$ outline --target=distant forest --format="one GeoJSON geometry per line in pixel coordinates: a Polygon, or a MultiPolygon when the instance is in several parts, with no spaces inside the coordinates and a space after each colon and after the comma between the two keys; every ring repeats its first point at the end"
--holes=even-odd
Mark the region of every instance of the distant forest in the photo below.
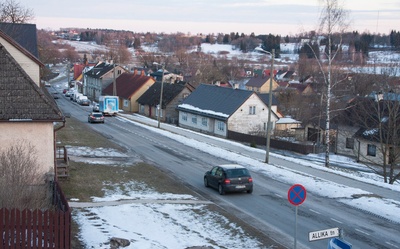
{"type": "MultiPolygon", "coordinates": [[[[140,48],[141,44],[157,44],[158,48],[163,52],[173,52],[198,46],[202,43],[219,44],[230,44],[244,53],[252,51],[261,44],[261,48],[269,52],[275,48],[276,56],[279,57],[281,43],[298,43],[304,40],[308,39],[312,46],[317,46],[326,45],[326,39],[320,39],[314,31],[304,33],[294,36],[287,36],[283,37],[271,34],[265,35],[256,35],[253,33],[247,35],[243,33],[233,32],[229,34],[217,33],[219,34],[195,35],[188,35],[181,33],[172,34],[143,33],[136,33],[129,31],[103,30],[85,30],[80,32],[80,41],[94,41],[98,44],[103,45],[109,45],[118,41],[120,45],[124,45],[130,47],[140,48]]],[[[383,48],[400,49],[400,31],[392,30],[389,35],[383,34],[360,33],[356,31],[342,34],[342,44],[354,47],[356,51],[367,55],[370,50],[377,48],[383,48]]],[[[304,52],[304,48],[300,48],[298,52],[304,52]]],[[[339,33],[335,38],[339,41],[339,33]]]]}

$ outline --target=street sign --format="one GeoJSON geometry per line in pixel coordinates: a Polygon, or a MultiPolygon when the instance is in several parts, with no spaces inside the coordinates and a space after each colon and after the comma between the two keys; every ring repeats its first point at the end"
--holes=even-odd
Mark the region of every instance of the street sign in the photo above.
{"type": "Polygon", "coordinates": [[[328,249],[351,249],[352,247],[353,246],[349,243],[345,241],[341,240],[337,238],[333,238],[329,241],[328,245],[328,249]]]}
{"type": "Polygon", "coordinates": [[[310,243],[312,241],[324,239],[336,237],[340,237],[338,236],[340,235],[339,228],[332,228],[330,229],[323,230],[317,231],[309,232],[309,239],[310,243]]]}
{"type": "Polygon", "coordinates": [[[306,190],[303,186],[299,184],[295,184],[289,189],[288,194],[288,199],[291,204],[295,206],[297,206],[301,204],[305,201],[306,197],[306,190]]]}

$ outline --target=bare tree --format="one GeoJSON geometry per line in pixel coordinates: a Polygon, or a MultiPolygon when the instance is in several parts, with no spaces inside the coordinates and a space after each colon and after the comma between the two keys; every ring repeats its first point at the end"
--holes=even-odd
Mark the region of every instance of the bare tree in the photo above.
{"type": "Polygon", "coordinates": [[[6,0],[0,2],[0,22],[17,23],[27,23],[32,20],[34,19],[34,13],[32,9],[27,8],[23,6],[18,2],[14,0],[6,0]]]}
{"type": "Polygon", "coordinates": [[[349,103],[348,107],[343,113],[343,117],[342,122],[358,129],[357,134],[352,133],[357,129],[349,130],[343,129],[342,134],[353,140],[359,141],[357,143],[351,142],[352,145],[346,148],[353,148],[353,152],[358,161],[362,162],[377,174],[383,177],[383,182],[392,184],[400,178],[400,172],[399,168],[400,160],[400,109],[399,94],[392,92],[387,92],[383,93],[375,94],[368,97],[361,97],[355,98],[349,103]],[[368,151],[364,152],[365,148],[368,151]]]}
{"type": "Polygon", "coordinates": [[[50,203],[48,199],[49,195],[46,188],[44,176],[39,173],[39,166],[37,160],[37,153],[34,147],[29,143],[25,141],[19,141],[6,149],[1,151],[0,156],[0,207],[24,209],[26,208],[33,209],[48,207],[50,203]]]}
{"type": "MultiPolygon", "coordinates": [[[[335,83],[332,78],[333,64],[334,61],[339,52],[342,45],[342,34],[344,34],[348,26],[347,18],[349,13],[339,4],[339,0],[320,0],[323,6],[320,16],[319,33],[328,37],[325,51],[320,57],[316,58],[323,78],[326,89],[324,99],[325,97],[325,142],[326,146],[325,155],[325,166],[330,167],[330,124],[331,114],[332,88],[335,83]]],[[[314,51],[314,55],[316,55],[317,51],[314,51]]]]}

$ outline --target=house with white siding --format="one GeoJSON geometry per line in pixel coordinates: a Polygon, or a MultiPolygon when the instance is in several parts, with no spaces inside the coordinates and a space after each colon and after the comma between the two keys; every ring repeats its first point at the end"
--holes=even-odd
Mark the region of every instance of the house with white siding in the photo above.
{"type": "MultiPolygon", "coordinates": [[[[256,92],[245,90],[222,87],[205,84],[200,84],[177,108],[179,115],[179,126],[182,127],[222,137],[227,137],[228,131],[232,131],[245,134],[253,134],[256,132],[267,132],[268,113],[269,109],[265,101],[256,92]]],[[[279,118],[276,105],[271,106],[271,122],[274,130],[275,123],[279,118]]]]}

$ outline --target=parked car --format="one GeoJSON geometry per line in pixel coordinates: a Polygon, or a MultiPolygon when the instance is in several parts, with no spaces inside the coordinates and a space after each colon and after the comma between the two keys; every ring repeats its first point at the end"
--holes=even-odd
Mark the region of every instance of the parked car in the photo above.
{"type": "Polygon", "coordinates": [[[99,104],[97,103],[93,103],[93,112],[99,112],[99,104]]]}
{"type": "Polygon", "coordinates": [[[204,183],[205,187],[210,187],[214,188],[218,190],[219,194],[223,195],[227,192],[241,192],[245,191],[248,193],[253,193],[253,181],[251,176],[248,170],[243,166],[235,164],[225,164],[223,165],[214,166],[211,170],[206,172],[204,176],[204,183]]]}
{"type": "Polygon", "coordinates": [[[93,112],[88,115],[88,122],[91,123],[104,123],[104,115],[100,112],[93,112]]]}
{"type": "Polygon", "coordinates": [[[70,97],[70,96],[73,92],[73,90],[68,90],[65,94],[66,97],[70,97]]]}
{"type": "Polygon", "coordinates": [[[85,106],[89,106],[91,102],[90,101],[88,98],[83,98],[85,99],[80,99],[79,102],[80,105],[85,106]]]}

